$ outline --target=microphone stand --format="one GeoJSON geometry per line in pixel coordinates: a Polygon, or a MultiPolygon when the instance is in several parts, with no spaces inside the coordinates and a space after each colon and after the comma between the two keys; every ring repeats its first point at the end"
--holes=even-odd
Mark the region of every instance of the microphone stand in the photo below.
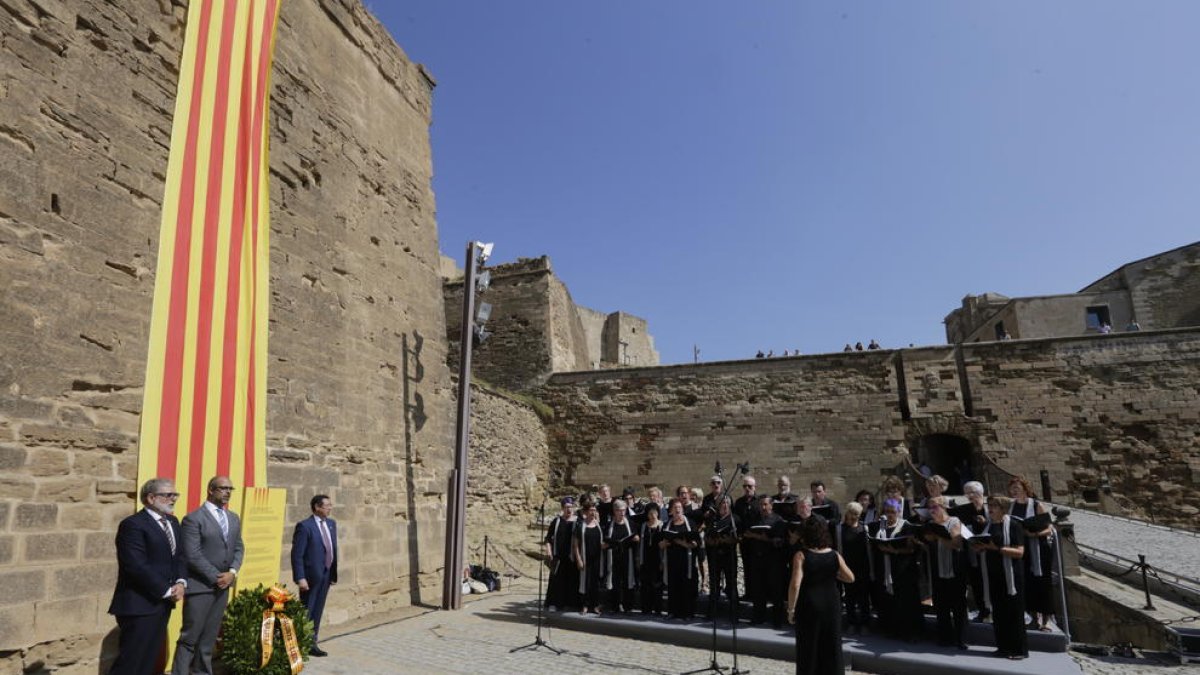
{"type": "MultiPolygon", "coordinates": [[[[531,643],[510,649],[509,653],[527,650],[535,650],[539,647],[543,647],[559,656],[566,650],[555,648],[542,638],[543,611],[543,580],[545,564],[539,562],[538,588],[537,595],[537,630],[535,640],[531,643]]],[[[544,534],[546,525],[545,518],[545,496],[543,499],[539,511],[539,520],[540,524],[538,545],[539,549],[544,539],[544,534]]]]}
{"type": "MultiPolygon", "coordinates": [[[[733,578],[728,580],[731,587],[731,599],[730,614],[732,630],[732,651],[734,664],[731,671],[727,666],[721,666],[717,660],[717,621],[718,617],[717,606],[719,598],[710,596],[712,631],[711,660],[708,667],[685,672],[680,675],[697,675],[701,673],[711,672],[723,674],[729,669],[729,675],[741,675],[750,671],[740,670],[737,665],[737,646],[738,598],[736,572],[736,552],[737,548],[736,543],[730,546],[730,560],[734,571],[733,578]]],[[[723,486],[729,486],[724,489],[723,498],[730,499],[731,517],[732,523],[732,501],[729,497],[734,487],[727,483],[718,463],[716,473],[721,476],[723,486]]],[[[735,466],[733,473],[734,480],[748,471],[748,463],[735,466]]],[[[710,594],[714,591],[710,583],[710,594]]]]}

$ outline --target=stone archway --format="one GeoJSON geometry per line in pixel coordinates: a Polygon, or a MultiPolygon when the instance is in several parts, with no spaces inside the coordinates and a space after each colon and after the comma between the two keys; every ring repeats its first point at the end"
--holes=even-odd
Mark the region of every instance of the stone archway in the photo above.
{"type": "Polygon", "coordinates": [[[911,420],[906,431],[906,442],[913,464],[919,468],[927,467],[932,473],[940,475],[949,482],[948,494],[962,494],[962,486],[966,481],[978,479],[983,470],[980,460],[978,434],[972,423],[964,417],[930,417],[911,420]]]}

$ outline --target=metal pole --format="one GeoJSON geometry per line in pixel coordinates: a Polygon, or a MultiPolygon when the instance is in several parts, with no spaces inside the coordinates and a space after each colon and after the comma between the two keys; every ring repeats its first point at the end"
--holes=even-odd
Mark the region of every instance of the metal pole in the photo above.
{"type": "Polygon", "coordinates": [[[1145,555],[1139,553],[1139,566],[1141,569],[1141,573],[1146,603],[1144,609],[1149,610],[1154,610],[1155,608],[1152,602],[1148,585],[1147,570],[1147,566],[1145,560],[1145,555]]]}
{"type": "Polygon", "coordinates": [[[486,570],[488,567],[488,559],[489,537],[485,533],[484,541],[483,562],[483,566],[486,570]]]}
{"type": "Polygon", "coordinates": [[[461,574],[462,570],[465,528],[465,501],[470,419],[470,386],[471,360],[474,332],[475,292],[477,272],[477,244],[473,241],[467,244],[463,293],[463,312],[460,331],[460,366],[459,371],[455,469],[452,493],[447,495],[447,524],[444,586],[442,608],[458,610],[462,607],[461,574]]]}

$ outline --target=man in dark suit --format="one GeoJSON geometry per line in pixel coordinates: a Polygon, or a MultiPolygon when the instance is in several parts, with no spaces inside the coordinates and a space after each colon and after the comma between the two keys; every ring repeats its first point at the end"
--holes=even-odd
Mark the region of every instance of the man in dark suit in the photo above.
{"type": "Polygon", "coordinates": [[[187,563],[187,587],[183,609],[182,629],[177,643],[172,675],[207,674],[212,674],[212,652],[229,597],[229,590],[242,563],[244,551],[239,517],[227,509],[234,487],[228,477],[218,476],[208,481],[207,500],[197,509],[184,517],[182,523],[182,545],[187,563]]]}
{"type": "Polygon", "coordinates": [[[307,608],[314,625],[313,648],[310,653],[314,656],[324,656],[328,654],[318,646],[320,622],[330,585],[337,582],[337,566],[338,562],[336,522],[329,518],[333,504],[327,495],[315,495],[309,504],[313,515],[297,523],[293,537],[291,555],[293,577],[299,588],[301,601],[307,608]]]}
{"type": "Polygon", "coordinates": [[[121,521],[116,538],[118,577],[108,612],[116,617],[120,630],[118,655],[109,671],[110,675],[148,675],[153,672],[165,640],[168,618],[176,603],[183,598],[187,584],[185,577],[186,570],[179,522],[172,514],[178,495],[171,479],[155,478],[146,482],[140,489],[140,499],[145,508],[121,521]]]}

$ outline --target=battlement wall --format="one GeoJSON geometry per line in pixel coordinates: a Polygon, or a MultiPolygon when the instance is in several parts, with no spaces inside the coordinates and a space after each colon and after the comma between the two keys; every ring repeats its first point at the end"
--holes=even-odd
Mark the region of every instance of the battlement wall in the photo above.
{"type": "Polygon", "coordinates": [[[997,458],[1004,469],[1036,479],[1041,469],[1047,470],[1056,497],[1078,500],[1106,476],[1114,492],[1138,516],[1154,508],[1156,518],[1196,527],[1200,510],[1200,442],[1194,433],[1200,418],[1200,330],[1177,330],[834,354],[553,375],[538,394],[557,411],[548,429],[554,475],[565,485],[583,488],[599,482],[639,485],[704,484],[718,459],[727,467],[748,459],[763,486],[772,484],[777,474],[789,474],[796,486],[820,477],[838,500],[850,499],[859,488],[877,489],[882,474],[892,473],[912,449],[929,446],[931,439],[956,437],[975,454],[974,470],[983,473],[978,452],[997,458]]]}

